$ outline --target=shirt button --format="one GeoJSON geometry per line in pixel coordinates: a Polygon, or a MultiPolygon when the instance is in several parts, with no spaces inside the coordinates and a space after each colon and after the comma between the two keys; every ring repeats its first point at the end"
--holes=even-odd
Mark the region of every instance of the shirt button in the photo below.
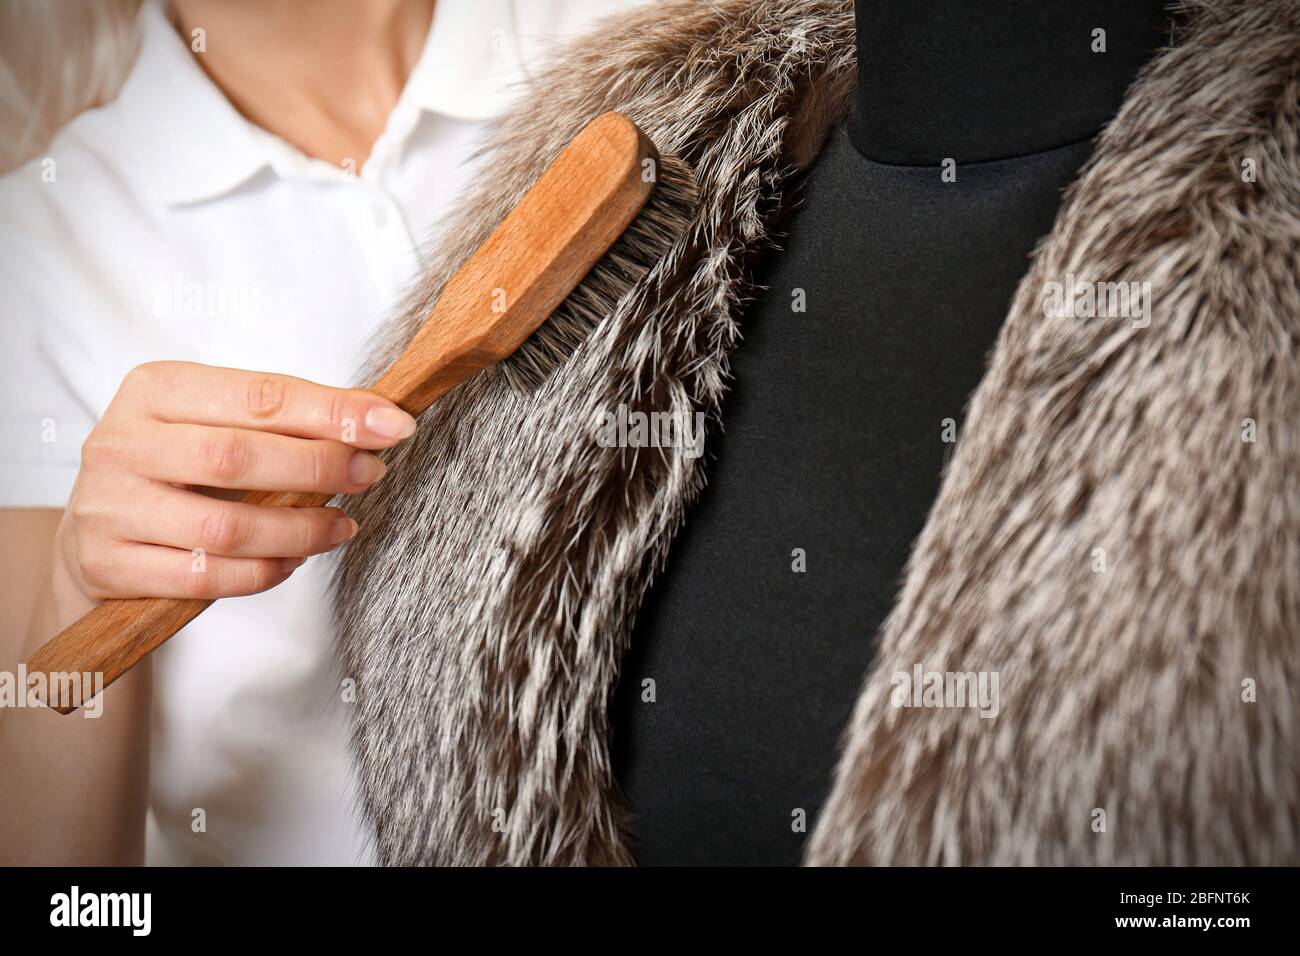
{"type": "Polygon", "coordinates": [[[387,222],[387,212],[383,205],[376,203],[372,207],[372,219],[376,227],[383,228],[387,222]]]}

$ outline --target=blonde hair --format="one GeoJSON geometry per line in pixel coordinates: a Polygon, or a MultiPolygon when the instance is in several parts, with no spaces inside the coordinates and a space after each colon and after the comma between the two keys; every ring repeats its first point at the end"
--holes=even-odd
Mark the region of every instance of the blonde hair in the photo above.
{"type": "Polygon", "coordinates": [[[116,96],[137,54],[139,37],[136,19],[142,0],[0,0],[0,173],[7,172],[41,154],[61,127],[84,110],[109,102],[116,96]]]}

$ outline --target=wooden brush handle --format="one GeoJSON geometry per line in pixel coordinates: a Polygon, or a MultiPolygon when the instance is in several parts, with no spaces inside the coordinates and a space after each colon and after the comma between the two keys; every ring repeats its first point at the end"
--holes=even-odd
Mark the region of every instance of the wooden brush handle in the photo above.
{"type": "MultiPolygon", "coordinates": [[[[516,350],[564,300],[637,216],[654,186],[654,175],[646,175],[646,161],[658,160],[654,146],[630,120],[617,113],[607,113],[590,122],[561,153],[491,235],[448,281],[433,309],[404,351],[371,388],[416,417],[458,383],[516,350]]],[[[28,673],[100,673],[107,687],[213,603],[202,599],[140,598],[104,601],[40,648],[28,663],[28,673]]],[[[297,507],[323,506],[331,495],[261,491],[245,494],[241,500],[256,504],[297,507]]],[[[67,714],[85,702],[55,702],[55,710],[67,714]]]]}
{"type": "MultiPolygon", "coordinates": [[[[27,665],[28,673],[69,674],[102,674],[104,688],[127,672],[211,605],[214,601],[206,599],[136,598],[105,600],[37,650],[27,665]]],[[[243,494],[238,500],[255,504],[297,507],[320,507],[332,498],[329,494],[256,491],[243,494]]],[[[89,701],[61,702],[53,703],[52,709],[66,715],[89,701]]],[[[47,688],[37,687],[38,695],[46,704],[45,694],[56,682],[47,680],[47,688]]]]}

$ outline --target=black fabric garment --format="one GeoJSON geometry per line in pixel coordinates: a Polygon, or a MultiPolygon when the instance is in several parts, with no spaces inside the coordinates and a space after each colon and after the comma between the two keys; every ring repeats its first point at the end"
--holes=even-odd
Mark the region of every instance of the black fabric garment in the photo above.
{"type": "MultiPolygon", "coordinates": [[[[814,166],[784,251],[772,256],[760,279],[768,290],[747,314],[725,414],[725,434],[708,446],[710,483],[671,550],[668,565],[643,606],[613,705],[615,773],[634,815],[640,864],[795,864],[829,787],[839,741],[870,660],[874,634],[892,605],[907,555],[933,501],[951,442],[1034,245],[1051,228],[1062,194],[1092,150],[1089,138],[1112,113],[1142,60],[1131,48],[1152,48],[1158,7],[1151,3],[1140,18],[1125,17],[1124,56],[1105,62],[1065,58],[1057,73],[1035,58],[1042,79],[992,83],[989,103],[970,104],[960,83],[933,81],[948,48],[953,69],[986,70],[980,56],[962,57],[981,24],[943,22],[920,43],[903,114],[857,108],[814,166]],[[1066,116],[1027,114],[1013,95],[1018,82],[1027,86],[1092,86],[1066,116]],[[953,110],[954,125],[904,119],[910,112],[953,110]],[[942,181],[944,157],[957,159],[956,182],[942,181]],[[654,702],[644,700],[646,679],[654,681],[654,702]],[[806,570],[796,571],[797,548],[805,554],[806,570]]],[[[1074,17],[1050,23],[1086,45],[1088,22],[1074,17]]],[[[876,98],[895,85],[872,69],[864,71],[876,98]]],[[[1046,42],[1022,23],[1013,42],[1046,42]]],[[[916,15],[874,21],[897,30],[916,15]]],[[[907,51],[890,51],[902,81],[907,51]]],[[[1006,22],[992,18],[989,35],[1006,37],[1006,22]]],[[[1015,14],[1039,23],[1022,3],[1007,3],[1015,14]]]]}
{"type": "Polygon", "coordinates": [[[1163,0],[988,0],[974,5],[938,0],[865,0],[856,4],[859,96],[847,123],[853,141],[865,156],[882,163],[934,165],[944,156],[967,162],[1024,155],[1093,137],[1114,114],[1133,78],[1156,46],[1168,40],[1169,28],[1163,0]]]}

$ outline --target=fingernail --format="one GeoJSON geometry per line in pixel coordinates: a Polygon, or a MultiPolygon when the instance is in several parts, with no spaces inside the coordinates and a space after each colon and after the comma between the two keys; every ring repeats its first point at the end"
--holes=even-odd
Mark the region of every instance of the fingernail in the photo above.
{"type": "Polygon", "coordinates": [[[368,430],[381,437],[391,439],[404,439],[413,434],[416,429],[416,420],[403,410],[393,407],[377,407],[369,410],[366,415],[365,424],[368,430]]]}
{"type": "Polygon", "coordinates": [[[352,538],[356,533],[358,529],[357,523],[349,517],[343,516],[335,519],[332,526],[330,538],[331,544],[337,545],[352,538]]]}
{"type": "Polygon", "coordinates": [[[386,464],[377,456],[365,451],[356,451],[351,459],[349,466],[349,479],[355,484],[368,485],[378,480],[386,472],[386,464]]]}
{"type": "Polygon", "coordinates": [[[306,561],[306,557],[297,557],[295,558],[286,558],[281,560],[281,570],[283,574],[288,574],[300,567],[306,561]]]}

